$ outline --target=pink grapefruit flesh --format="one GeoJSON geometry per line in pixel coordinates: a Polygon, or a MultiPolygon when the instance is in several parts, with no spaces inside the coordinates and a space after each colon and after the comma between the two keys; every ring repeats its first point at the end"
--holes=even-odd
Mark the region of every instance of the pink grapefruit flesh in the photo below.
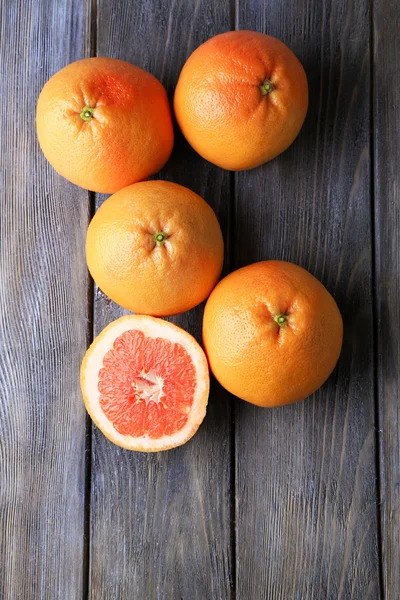
{"type": "Polygon", "coordinates": [[[83,361],[81,371],[81,386],[86,407],[94,422],[111,441],[125,448],[142,451],[163,450],[183,444],[193,435],[205,416],[209,390],[209,375],[207,362],[204,353],[192,336],[182,329],[166,321],[142,315],[130,315],[113,322],[94,340],[83,361]]]}

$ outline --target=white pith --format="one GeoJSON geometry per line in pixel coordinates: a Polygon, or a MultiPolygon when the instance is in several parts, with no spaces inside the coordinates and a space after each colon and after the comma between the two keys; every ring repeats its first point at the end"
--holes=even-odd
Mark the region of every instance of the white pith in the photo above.
{"type": "Polygon", "coordinates": [[[132,384],[139,395],[147,404],[151,401],[159,403],[162,396],[163,388],[163,379],[157,375],[154,369],[153,369],[148,372],[142,371],[132,384]]]}
{"type": "MultiPolygon", "coordinates": [[[[205,416],[209,390],[209,373],[207,361],[204,352],[192,336],[185,331],[169,322],[148,316],[136,315],[129,315],[111,323],[94,341],[90,347],[83,361],[81,371],[81,387],[87,410],[94,422],[104,434],[115,443],[127,449],[143,451],[152,451],[163,450],[178,446],[184,443],[194,435],[205,416]],[[129,330],[135,330],[142,331],[147,337],[156,338],[163,338],[182,345],[192,358],[196,374],[197,383],[192,405],[187,422],[183,428],[174,434],[156,439],[146,436],[134,437],[120,434],[102,411],[100,404],[100,393],[98,389],[98,374],[103,365],[103,359],[107,351],[111,349],[116,338],[129,330]]],[[[147,380],[142,382],[141,396],[148,402],[152,394],[156,395],[159,401],[162,391],[162,380],[153,372],[143,373],[143,378],[147,380]]]]}

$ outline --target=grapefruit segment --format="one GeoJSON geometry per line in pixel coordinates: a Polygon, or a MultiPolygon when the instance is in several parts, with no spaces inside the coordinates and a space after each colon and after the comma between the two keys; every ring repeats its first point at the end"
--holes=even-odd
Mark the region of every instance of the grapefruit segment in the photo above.
{"type": "Polygon", "coordinates": [[[141,315],[129,315],[113,322],[96,337],[83,359],[81,370],[81,386],[84,400],[88,413],[99,428],[110,440],[124,448],[141,451],[151,451],[164,450],[181,445],[193,436],[205,416],[209,390],[209,376],[208,365],[203,350],[190,334],[173,324],[157,318],[141,315]]]}

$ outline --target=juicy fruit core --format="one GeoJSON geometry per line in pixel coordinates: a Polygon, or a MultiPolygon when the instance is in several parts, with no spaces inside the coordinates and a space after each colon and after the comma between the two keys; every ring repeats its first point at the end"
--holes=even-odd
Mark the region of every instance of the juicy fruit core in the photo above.
{"type": "Polygon", "coordinates": [[[164,243],[167,238],[169,237],[168,234],[162,231],[159,231],[154,234],[153,238],[157,245],[160,246],[164,243]]]}
{"type": "Polygon", "coordinates": [[[135,437],[147,436],[153,439],[157,439],[165,435],[169,436],[181,430],[187,422],[194,399],[196,387],[196,373],[192,359],[183,346],[163,338],[147,338],[142,331],[132,330],[125,332],[115,339],[113,346],[104,356],[103,365],[99,372],[98,387],[100,394],[100,406],[103,412],[120,434],[135,437]]]}
{"type": "Polygon", "coordinates": [[[272,92],[275,88],[271,81],[267,79],[265,79],[263,83],[259,86],[261,93],[263,96],[267,95],[272,92]]]}
{"type": "Polygon", "coordinates": [[[94,108],[93,108],[86,106],[81,110],[80,116],[83,120],[87,122],[91,120],[93,118],[94,108]]]}
{"type": "Polygon", "coordinates": [[[153,369],[147,373],[142,372],[139,377],[133,378],[132,384],[136,389],[139,394],[145,401],[147,403],[151,401],[156,402],[160,402],[162,394],[163,386],[163,382],[162,378],[158,377],[154,369],[153,369]]]}

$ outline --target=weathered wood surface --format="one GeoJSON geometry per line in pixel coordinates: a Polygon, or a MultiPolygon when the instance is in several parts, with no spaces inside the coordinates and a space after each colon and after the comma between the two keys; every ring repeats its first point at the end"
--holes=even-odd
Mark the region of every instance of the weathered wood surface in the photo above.
{"type": "MultiPolygon", "coordinates": [[[[228,394],[214,384],[205,422],[196,435],[187,445],[165,453],[146,455],[122,450],[114,446],[97,430],[93,430],[92,461],[92,490],[90,544],[90,598],[116,600],[187,600],[226,599],[231,597],[230,407],[228,394]]],[[[191,1],[183,3],[137,1],[133,3],[110,3],[100,0],[97,9],[97,54],[125,59],[151,72],[165,85],[171,99],[180,70],[190,52],[208,37],[230,27],[228,2],[191,1]]],[[[226,236],[230,210],[229,174],[205,162],[190,149],[177,130],[173,156],[164,169],[157,177],[171,180],[191,188],[205,198],[216,210],[226,236]]],[[[101,330],[109,321],[123,314],[119,308],[97,293],[94,310],[95,331],[101,330]]],[[[202,308],[173,319],[200,339],[202,308]]],[[[97,206],[104,199],[99,196],[97,206]]]]}
{"type": "Polygon", "coordinates": [[[0,596],[1,600],[82,599],[84,575],[85,414],[79,387],[79,365],[87,344],[87,292],[88,280],[84,256],[84,244],[88,213],[88,194],[59,177],[48,164],[38,148],[35,129],[36,100],[43,84],[55,72],[66,64],[87,54],[89,2],[48,2],[38,0],[28,4],[21,2],[1,2],[0,87],[0,188],[1,200],[0,223],[0,596]]]}
{"type": "Polygon", "coordinates": [[[271,1],[259,2],[239,0],[237,27],[255,29],[277,36],[288,44],[303,62],[309,79],[310,107],[305,125],[298,139],[285,154],[259,169],[238,174],[236,178],[235,231],[242,244],[237,246],[236,267],[261,259],[280,258],[300,264],[319,277],[335,297],[344,316],[345,342],[339,365],[327,384],[305,403],[266,412],[238,402],[236,416],[237,600],[376,600],[379,596],[374,411],[372,282],[371,277],[370,132],[370,106],[369,2],[323,1],[306,5],[299,0],[283,3],[271,1]]]}
{"type": "Polygon", "coordinates": [[[376,239],[376,280],[378,396],[380,412],[379,431],[381,454],[380,466],[381,484],[380,510],[382,530],[383,581],[386,600],[397,600],[400,595],[400,417],[399,408],[400,386],[400,311],[400,89],[400,12],[398,3],[394,0],[374,3],[374,44],[375,50],[373,58],[373,127],[374,151],[376,239]]]}
{"type": "MultiPolygon", "coordinates": [[[[0,214],[0,599],[9,600],[65,599],[122,600],[398,600],[400,587],[399,298],[400,241],[399,236],[400,101],[399,48],[400,5],[392,0],[370,0],[348,1],[209,0],[116,2],[111,0],[21,3],[7,0],[0,3],[0,187],[2,207],[0,214]],[[328,383],[311,399],[297,405],[268,412],[234,400],[214,384],[206,421],[188,445],[159,455],[140,455],[112,446],[94,426],[85,453],[85,414],[79,390],[79,367],[92,325],[84,247],[89,210],[89,195],[59,177],[46,162],[37,145],[33,119],[37,95],[48,77],[68,62],[95,53],[122,58],[149,70],[165,84],[171,99],[180,69],[190,52],[208,37],[234,27],[260,30],[283,39],[304,63],[310,83],[310,110],[299,139],[285,154],[259,169],[234,176],[201,160],[178,133],[172,158],[159,176],[186,185],[202,195],[217,211],[226,240],[228,270],[262,259],[281,258],[300,263],[322,280],[337,300],[345,319],[345,343],[340,363],[328,383]]],[[[93,309],[95,334],[123,312],[95,289],[93,309]]],[[[202,307],[174,320],[200,338],[202,307]]]]}

